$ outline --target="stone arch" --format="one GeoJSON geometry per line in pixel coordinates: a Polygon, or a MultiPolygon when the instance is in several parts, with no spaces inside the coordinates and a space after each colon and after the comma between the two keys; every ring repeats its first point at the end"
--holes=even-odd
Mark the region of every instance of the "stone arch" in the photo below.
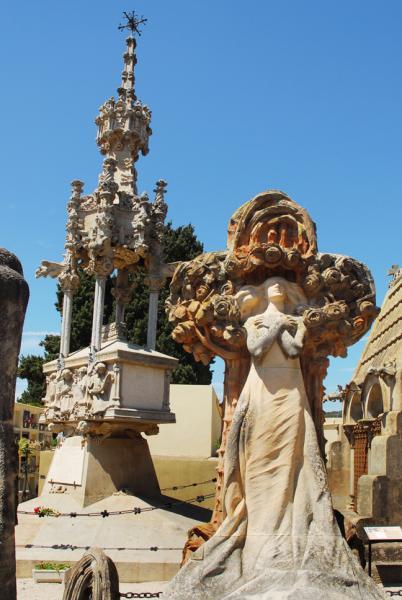
{"type": "Polygon", "coordinates": [[[354,391],[350,399],[348,411],[347,415],[349,423],[356,423],[363,418],[363,405],[362,405],[360,392],[354,391]]]}
{"type": "Polygon", "coordinates": [[[384,412],[384,404],[383,393],[381,384],[377,381],[372,384],[367,393],[366,397],[365,408],[366,418],[377,418],[380,414],[384,412]]]}

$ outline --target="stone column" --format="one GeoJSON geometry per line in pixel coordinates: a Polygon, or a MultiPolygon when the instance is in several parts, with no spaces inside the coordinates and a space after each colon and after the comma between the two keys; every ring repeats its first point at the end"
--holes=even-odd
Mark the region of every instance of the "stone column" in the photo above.
{"type": "Polygon", "coordinates": [[[61,336],[60,345],[60,353],[63,358],[67,357],[69,353],[70,349],[71,322],[72,314],[72,309],[73,293],[70,289],[64,291],[63,301],[62,320],[61,336]]]}
{"type": "Polygon", "coordinates": [[[117,328],[122,323],[124,323],[125,313],[125,308],[129,302],[130,302],[135,285],[129,281],[129,273],[127,269],[119,269],[112,293],[116,300],[116,307],[115,320],[117,328]]]}
{"type": "Polygon", "coordinates": [[[69,266],[61,272],[58,278],[63,294],[62,324],[61,329],[59,360],[62,366],[65,358],[69,355],[70,349],[71,328],[73,296],[78,287],[80,282],[78,274],[69,266]]]}
{"type": "Polygon", "coordinates": [[[356,509],[356,502],[354,486],[354,436],[353,432],[354,426],[353,424],[344,424],[343,429],[346,437],[350,445],[350,451],[349,458],[350,462],[349,481],[349,498],[348,503],[346,507],[348,510],[355,511],[356,509]]]}
{"type": "Polygon", "coordinates": [[[159,292],[164,283],[164,279],[159,276],[154,276],[150,275],[148,279],[149,291],[150,289],[149,298],[148,327],[147,328],[147,348],[150,350],[154,350],[156,346],[157,323],[159,292]]]}
{"type": "Polygon", "coordinates": [[[93,317],[92,325],[91,348],[91,352],[93,355],[101,348],[101,339],[104,308],[104,302],[106,283],[106,276],[96,275],[93,317]]]}
{"type": "Polygon", "coordinates": [[[21,265],[16,256],[4,249],[0,249],[0,334],[1,338],[0,351],[0,550],[0,581],[1,597],[11,600],[16,600],[16,574],[14,529],[16,519],[17,489],[16,485],[18,464],[17,448],[14,440],[13,419],[15,396],[15,384],[23,323],[29,295],[28,286],[24,279],[21,265]]]}
{"type": "Polygon", "coordinates": [[[71,321],[73,306],[73,297],[80,284],[80,279],[71,263],[63,269],[59,276],[59,280],[60,286],[63,292],[63,308],[61,324],[60,346],[59,359],[60,367],[63,367],[65,358],[69,355],[70,351],[71,325],[71,321]]]}

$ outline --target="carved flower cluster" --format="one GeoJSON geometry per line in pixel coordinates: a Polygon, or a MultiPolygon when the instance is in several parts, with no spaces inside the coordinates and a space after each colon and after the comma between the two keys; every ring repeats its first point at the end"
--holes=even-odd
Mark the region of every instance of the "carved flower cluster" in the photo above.
{"type": "Polygon", "coordinates": [[[347,346],[362,335],[368,328],[376,312],[374,301],[374,292],[366,267],[357,261],[341,256],[325,254],[303,259],[296,249],[283,249],[274,244],[262,244],[258,249],[254,246],[247,255],[247,261],[242,265],[234,253],[212,253],[203,255],[180,267],[174,277],[168,302],[170,320],[174,323],[173,338],[189,352],[193,352],[196,359],[206,363],[216,354],[223,356],[227,355],[227,351],[240,353],[245,348],[246,336],[240,321],[240,313],[234,294],[242,286],[249,282],[249,260],[262,261],[258,266],[264,278],[276,273],[283,273],[284,261],[290,267],[290,256],[298,256],[292,271],[306,295],[308,303],[299,310],[307,327],[311,344],[321,345],[326,354],[345,355],[347,346]],[[273,268],[274,260],[267,268],[267,256],[272,253],[281,257],[279,271],[273,268]]]}
{"type": "Polygon", "coordinates": [[[253,272],[259,267],[263,266],[268,269],[282,268],[286,270],[300,270],[303,266],[302,253],[296,248],[282,248],[278,243],[264,244],[266,243],[246,247],[242,247],[236,250],[228,256],[225,262],[226,271],[230,277],[236,277],[243,276],[253,272]]]}

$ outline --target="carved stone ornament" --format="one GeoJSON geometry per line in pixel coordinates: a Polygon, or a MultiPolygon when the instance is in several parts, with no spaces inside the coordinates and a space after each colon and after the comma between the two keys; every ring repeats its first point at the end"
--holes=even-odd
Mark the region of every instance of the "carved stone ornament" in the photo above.
{"type": "Polygon", "coordinates": [[[113,372],[109,370],[103,362],[96,362],[88,368],[84,366],[75,369],[65,368],[48,376],[46,396],[43,400],[46,408],[44,415],[46,421],[57,422],[64,422],[75,421],[79,418],[86,419],[102,417],[108,408],[116,405],[113,395],[112,385],[115,377],[113,372]]]}
{"type": "Polygon", "coordinates": [[[167,183],[161,179],[157,181],[153,200],[137,192],[135,163],[141,154],[147,154],[150,129],[151,111],[137,100],[134,90],[135,41],[131,36],[127,41],[122,80],[117,99],[111,98],[104,103],[96,120],[98,127],[97,144],[105,157],[96,189],[90,195],[83,195],[84,183],[78,180],[71,182],[71,194],[67,206],[67,218],[64,261],[60,262],[43,261],[35,275],[57,278],[63,293],[63,303],[59,358],[43,366],[47,377],[46,408],[41,420],[54,430],[63,431],[68,435],[80,434],[84,437],[101,434],[124,436],[128,430],[156,433],[158,423],[174,422],[175,418],[169,407],[169,388],[165,383],[165,375],[176,366],[177,360],[150,350],[155,350],[158,298],[158,292],[164,280],[163,247],[164,223],[167,211],[165,196],[167,183]],[[150,287],[147,341],[147,350],[128,343],[124,318],[125,307],[131,300],[138,268],[144,269],[150,287]],[[74,295],[80,283],[81,270],[95,277],[91,340],[89,348],[70,353],[70,342],[73,323],[74,295]],[[115,273],[113,293],[116,306],[114,322],[103,328],[106,280],[115,273]]]}
{"type": "MultiPolygon", "coordinates": [[[[296,314],[303,318],[306,329],[305,341],[300,359],[305,386],[317,432],[320,448],[324,455],[323,416],[322,404],[324,391],[323,380],[328,368],[328,356],[346,356],[347,348],[365,334],[377,313],[374,283],[368,268],[359,261],[345,256],[318,252],[315,225],[306,211],[280,191],[268,191],[260,194],[237,210],[229,221],[227,251],[205,253],[178,266],[173,277],[167,307],[169,318],[173,325],[173,339],[179,343],[198,360],[207,365],[215,355],[225,359],[224,409],[222,443],[219,453],[217,492],[212,524],[217,528],[222,518],[221,492],[223,477],[223,458],[234,409],[248,373],[250,360],[246,345],[246,334],[237,297],[240,288],[258,286],[271,276],[278,276],[299,285],[307,300],[296,308],[296,314]]],[[[188,550],[193,550],[197,544],[190,535],[188,550]]],[[[197,540],[202,544],[202,535],[197,540]]]]}
{"type": "Polygon", "coordinates": [[[63,600],[81,600],[90,596],[93,600],[118,600],[120,596],[119,591],[119,578],[114,562],[99,548],[90,548],[77,563],[73,566],[66,579],[63,597],[63,600]]]}
{"type": "Polygon", "coordinates": [[[152,131],[150,127],[151,111],[137,99],[134,90],[134,68],[137,61],[135,55],[136,41],[130,37],[126,40],[127,48],[124,57],[124,66],[121,85],[118,89],[118,99],[111,98],[102,105],[95,121],[98,127],[97,144],[105,157],[97,188],[90,195],[83,195],[84,183],[78,180],[72,182],[72,191],[67,208],[68,217],[66,229],[66,257],[63,263],[43,261],[37,272],[37,276],[58,277],[67,265],[73,265],[73,275],[78,264],[92,274],[107,276],[115,269],[124,269],[142,262],[148,263],[149,254],[161,255],[163,228],[167,207],[164,198],[167,183],[160,179],[156,185],[154,203],[145,194],[137,195],[137,172],[134,165],[140,154],[146,155],[148,151],[148,141],[152,131]]]}

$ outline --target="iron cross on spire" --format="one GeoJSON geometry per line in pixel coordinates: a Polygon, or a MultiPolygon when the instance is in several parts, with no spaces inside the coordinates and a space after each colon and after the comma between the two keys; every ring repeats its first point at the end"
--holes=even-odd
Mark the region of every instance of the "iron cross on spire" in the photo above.
{"type": "Polygon", "coordinates": [[[149,20],[142,16],[140,17],[135,14],[135,11],[130,12],[132,13],[123,12],[123,16],[127,23],[125,24],[120,24],[117,28],[121,31],[126,30],[124,29],[130,30],[132,36],[133,35],[138,34],[138,36],[141,36],[141,32],[138,26],[145,24],[149,20]]]}

